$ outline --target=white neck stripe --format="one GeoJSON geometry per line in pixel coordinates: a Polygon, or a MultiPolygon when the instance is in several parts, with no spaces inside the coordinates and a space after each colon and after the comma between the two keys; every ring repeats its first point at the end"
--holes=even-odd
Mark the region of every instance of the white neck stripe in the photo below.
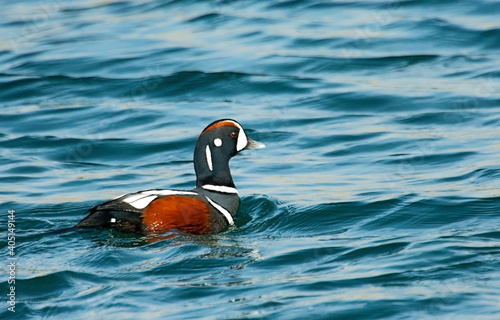
{"type": "Polygon", "coordinates": [[[247,137],[243,129],[239,124],[234,121],[230,120],[226,120],[229,122],[233,123],[235,126],[239,128],[239,133],[237,141],[237,145],[236,147],[238,152],[242,151],[247,145],[248,143],[247,137]]]}
{"type": "Polygon", "coordinates": [[[206,158],[208,166],[210,171],[214,171],[213,170],[212,158],[210,148],[208,144],[206,147],[206,158]]]}
{"type": "Polygon", "coordinates": [[[170,195],[197,195],[197,193],[193,192],[180,190],[164,189],[155,189],[151,190],[148,190],[140,192],[140,194],[149,195],[167,196],[170,195]]]}
{"type": "Polygon", "coordinates": [[[202,188],[207,190],[219,192],[224,193],[238,194],[238,193],[237,189],[232,187],[224,186],[213,185],[207,184],[208,185],[203,185],[202,188]]]}
{"type": "Polygon", "coordinates": [[[227,210],[210,199],[211,198],[206,197],[209,203],[221,213],[223,214],[229,224],[230,225],[234,225],[234,221],[231,215],[227,210]]]}

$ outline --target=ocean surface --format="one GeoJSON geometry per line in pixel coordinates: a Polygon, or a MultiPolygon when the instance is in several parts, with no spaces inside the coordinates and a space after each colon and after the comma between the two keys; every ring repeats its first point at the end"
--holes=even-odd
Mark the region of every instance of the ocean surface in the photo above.
{"type": "Polygon", "coordinates": [[[500,319],[500,0],[340,1],[228,1],[0,0],[0,319],[272,319],[500,319]],[[245,151],[230,161],[232,173],[242,200],[235,227],[209,237],[188,235],[146,237],[107,230],[56,231],[79,222],[89,207],[125,193],[154,188],[191,189],[195,181],[192,157],[195,141],[206,124],[221,118],[234,118],[242,124],[249,136],[268,145],[266,149],[245,151]],[[15,239],[8,245],[9,210],[15,239]]]}

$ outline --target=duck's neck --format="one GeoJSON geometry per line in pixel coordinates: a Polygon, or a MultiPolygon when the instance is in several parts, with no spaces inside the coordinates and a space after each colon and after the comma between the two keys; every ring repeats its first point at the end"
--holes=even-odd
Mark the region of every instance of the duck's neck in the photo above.
{"type": "Polygon", "coordinates": [[[223,186],[235,188],[235,186],[230,172],[229,163],[230,158],[224,159],[217,157],[220,155],[214,155],[212,151],[207,152],[206,145],[197,145],[195,149],[194,158],[194,164],[195,172],[197,177],[196,186],[201,187],[207,185],[223,186]]]}

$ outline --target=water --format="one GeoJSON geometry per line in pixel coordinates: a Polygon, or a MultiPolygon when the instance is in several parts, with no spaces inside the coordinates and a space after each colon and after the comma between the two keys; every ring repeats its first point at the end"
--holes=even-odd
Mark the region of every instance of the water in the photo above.
{"type": "Polygon", "coordinates": [[[276,1],[122,1],[2,0],[0,15],[0,125],[1,275],[1,319],[500,319],[500,50],[500,1],[276,1]],[[266,149],[244,152],[231,161],[232,173],[243,201],[234,229],[212,236],[184,235],[163,239],[92,230],[55,234],[51,231],[75,225],[89,207],[123,193],[152,188],[193,188],[195,178],[191,160],[196,137],[209,122],[226,117],[238,119],[251,137],[268,145],[266,149]],[[9,210],[15,210],[16,262],[15,313],[9,311],[7,227],[9,210]]]}

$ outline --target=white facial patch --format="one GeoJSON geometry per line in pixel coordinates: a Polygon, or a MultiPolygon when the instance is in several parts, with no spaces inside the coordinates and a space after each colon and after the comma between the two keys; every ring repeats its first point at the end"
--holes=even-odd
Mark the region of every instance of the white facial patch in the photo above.
{"type": "Polygon", "coordinates": [[[208,166],[211,172],[212,170],[213,172],[213,166],[211,153],[209,145],[207,145],[206,148],[206,159],[208,166]]]}
{"type": "Polygon", "coordinates": [[[214,138],[214,144],[216,147],[220,147],[222,144],[222,140],[220,138],[216,138],[215,140],[214,138]]]}
{"type": "Polygon", "coordinates": [[[243,129],[239,126],[239,132],[236,149],[237,149],[238,152],[241,151],[247,146],[248,142],[248,141],[243,129]]]}
{"type": "Polygon", "coordinates": [[[227,121],[230,122],[234,124],[235,126],[239,128],[239,133],[236,148],[238,152],[243,150],[247,145],[248,144],[248,140],[246,135],[242,127],[237,123],[233,121],[229,120],[227,121]]]}

